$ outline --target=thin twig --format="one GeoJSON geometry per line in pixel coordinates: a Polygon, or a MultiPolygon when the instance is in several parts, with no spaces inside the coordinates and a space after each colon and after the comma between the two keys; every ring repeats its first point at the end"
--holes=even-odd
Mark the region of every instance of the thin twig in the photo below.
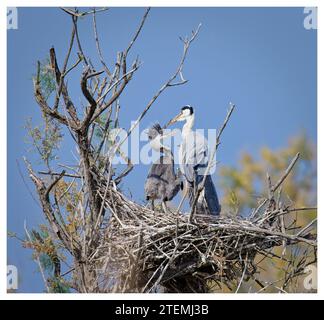
{"type": "Polygon", "coordinates": [[[287,168],[283,175],[281,177],[275,185],[273,186],[271,191],[274,192],[275,192],[284,181],[291,171],[296,163],[300,155],[299,151],[292,160],[290,164],[287,168]]]}
{"type": "Polygon", "coordinates": [[[109,10],[109,8],[103,7],[105,8],[95,9],[92,11],[88,11],[82,12],[74,11],[68,8],[62,7],[61,8],[62,10],[68,14],[74,17],[78,17],[77,18],[86,16],[94,13],[94,11],[99,12],[101,12],[109,10]]]}
{"type": "MultiPolygon", "coordinates": [[[[169,87],[182,70],[188,51],[189,48],[192,42],[194,41],[198,34],[201,26],[201,24],[199,24],[197,28],[192,34],[191,38],[186,40],[184,44],[184,49],[182,57],[176,71],[162,86],[149,102],[147,105],[136,120],[128,131],[124,138],[111,150],[112,157],[116,152],[128,138],[134,129],[137,127],[141,120],[142,120],[153,104],[163,92],[165,89],[169,87]]],[[[185,82],[184,80],[183,85],[185,82]]]]}
{"type": "Polygon", "coordinates": [[[93,26],[94,30],[95,38],[96,45],[99,57],[100,60],[108,76],[111,77],[112,74],[111,73],[104,60],[101,49],[99,41],[99,39],[97,31],[96,14],[96,10],[94,7],[93,12],[93,26]]]}

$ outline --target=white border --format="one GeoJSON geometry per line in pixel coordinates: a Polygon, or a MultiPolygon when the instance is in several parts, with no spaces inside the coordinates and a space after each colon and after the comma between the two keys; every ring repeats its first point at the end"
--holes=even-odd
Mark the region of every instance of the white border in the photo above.
{"type": "MultiPolygon", "coordinates": [[[[0,299],[10,299],[14,300],[27,299],[32,299],[45,300],[50,299],[83,300],[87,299],[96,300],[131,300],[135,299],[148,300],[166,299],[173,300],[181,299],[185,300],[189,299],[204,300],[246,300],[250,299],[261,300],[273,299],[294,300],[323,299],[324,295],[323,291],[324,285],[320,267],[322,266],[322,245],[319,246],[318,263],[318,294],[230,294],[232,293],[224,294],[220,293],[214,294],[26,294],[6,294],[6,263],[7,259],[6,244],[7,235],[6,230],[7,223],[6,219],[7,211],[7,189],[5,176],[7,178],[6,165],[6,156],[3,151],[0,161],[0,171],[2,179],[0,188],[1,206],[2,206],[0,222],[0,255],[1,259],[0,266],[0,299]]],[[[235,6],[246,7],[254,6],[259,7],[292,7],[296,6],[305,7],[318,7],[318,30],[322,30],[324,23],[322,16],[323,1],[317,0],[303,1],[297,0],[293,1],[272,0],[274,1],[253,1],[235,0],[219,1],[203,0],[197,1],[189,0],[146,0],[132,1],[110,0],[91,0],[91,6],[125,6],[140,7],[144,6],[177,7],[181,6],[204,7],[231,7],[235,6]]],[[[1,43],[6,46],[7,27],[6,14],[6,7],[47,7],[70,6],[89,6],[89,0],[68,1],[40,0],[30,0],[27,5],[25,0],[5,0],[0,3],[1,11],[0,17],[1,33],[1,43]]],[[[7,89],[6,85],[7,79],[7,72],[1,71],[1,95],[2,103],[0,121],[0,142],[3,147],[6,146],[7,141],[6,137],[7,131],[7,103],[6,99],[7,89]]],[[[322,34],[318,31],[318,88],[324,88],[320,85],[323,75],[323,64],[320,58],[324,55],[322,34]]],[[[318,89],[318,141],[320,141],[323,134],[323,129],[320,125],[320,121],[323,120],[322,91],[318,89]]],[[[1,70],[7,70],[7,64],[6,60],[7,50],[1,50],[1,70]]],[[[324,163],[323,151],[323,147],[318,143],[318,163],[324,163]]],[[[323,182],[323,173],[320,167],[318,167],[318,190],[323,182]]],[[[323,233],[323,226],[320,219],[318,225],[319,234],[318,239],[321,244],[321,233],[323,233]]],[[[318,207],[322,208],[322,198],[318,196],[318,207]]]]}

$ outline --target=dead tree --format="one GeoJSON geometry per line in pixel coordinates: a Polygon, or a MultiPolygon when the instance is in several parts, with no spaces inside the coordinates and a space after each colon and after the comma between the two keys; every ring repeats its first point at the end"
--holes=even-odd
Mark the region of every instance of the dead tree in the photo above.
{"type": "MultiPolygon", "coordinates": [[[[48,165],[48,171],[35,172],[30,163],[25,159],[31,179],[35,185],[42,209],[49,225],[51,256],[55,261],[55,278],[81,293],[118,292],[152,292],[163,288],[173,292],[207,292],[210,288],[210,281],[229,284],[236,281],[239,286],[244,277],[255,277],[257,269],[254,259],[257,254],[267,255],[267,249],[283,244],[287,245],[299,242],[305,243],[311,248],[316,248],[316,242],[308,227],[295,234],[289,233],[289,228],[278,224],[281,217],[291,210],[275,201],[274,194],[284,180],[285,176],[273,186],[270,182],[270,196],[254,211],[252,221],[241,221],[231,218],[215,219],[211,217],[194,215],[192,210],[190,216],[154,213],[149,209],[128,199],[119,187],[120,183],[133,169],[133,163],[121,152],[121,146],[164,91],[186,83],[183,73],[183,67],[190,46],[197,36],[201,25],[189,37],[183,38],[183,53],[176,69],[148,102],[134,124],[130,127],[124,140],[117,142],[111,141],[107,152],[109,130],[118,127],[120,107],[119,99],[141,65],[138,58],[130,64],[128,56],[139,36],[151,9],[146,10],[142,19],[129,44],[122,52],[118,52],[113,69],[104,60],[97,29],[96,14],[105,8],[86,12],[62,8],[71,18],[72,31],[68,48],[63,64],[58,63],[54,46],[49,50],[50,70],[55,80],[55,96],[50,106],[43,92],[41,82],[41,63],[38,62],[34,86],[34,95],[42,113],[47,120],[64,128],[71,136],[77,148],[77,157],[75,166],[60,165],[63,169],[59,172],[48,165]],[[87,56],[80,40],[78,28],[79,17],[92,16],[94,36],[101,66],[99,72],[87,56]],[[84,109],[75,103],[70,96],[67,81],[69,74],[75,71],[80,64],[84,65],[80,80],[80,88],[86,102],[84,109]],[[112,160],[117,153],[127,162],[127,168],[117,175],[112,160]],[[69,261],[70,269],[63,273],[60,263],[65,259],[69,261]],[[97,129],[101,134],[101,142],[95,145],[93,140],[97,129]],[[76,46],[78,54],[72,63],[72,51],[76,46]]],[[[37,232],[32,232],[37,237],[28,237],[29,247],[39,252],[48,250],[37,232]]],[[[215,152],[219,144],[219,138],[233,110],[229,114],[217,138],[215,152]]],[[[51,283],[47,284],[49,292],[51,283]]]]}

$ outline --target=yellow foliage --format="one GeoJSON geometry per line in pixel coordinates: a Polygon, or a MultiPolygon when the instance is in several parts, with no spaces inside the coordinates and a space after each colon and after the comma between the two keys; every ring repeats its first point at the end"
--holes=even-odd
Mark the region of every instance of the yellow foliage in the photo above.
{"type": "Polygon", "coordinates": [[[274,184],[285,171],[291,160],[300,151],[300,159],[290,174],[286,179],[283,185],[283,194],[298,206],[314,206],[316,201],[316,151],[314,146],[310,140],[303,134],[289,140],[287,147],[273,151],[266,147],[261,147],[259,157],[254,157],[246,152],[242,153],[237,167],[229,166],[223,166],[220,171],[221,184],[224,190],[224,195],[222,203],[225,210],[232,208],[234,193],[240,208],[251,208],[255,207],[257,200],[257,195],[266,196],[268,191],[268,186],[266,177],[266,173],[268,172],[274,184]]]}
{"type": "MultiPolygon", "coordinates": [[[[223,189],[222,207],[224,212],[228,212],[234,214],[239,214],[243,212],[251,212],[253,208],[258,207],[258,197],[268,197],[268,182],[266,176],[267,171],[271,178],[272,184],[275,184],[285,171],[293,157],[299,152],[300,158],[289,175],[285,180],[282,186],[282,201],[287,205],[291,205],[295,207],[316,207],[317,181],[316,149],[313,143],[307,138],[304,133],[289,140],[287,146],[278,150],[272,150],[268,147],[261,147],[259,155],[253,156],[245,151],[241,155],[237,167],[231,166],[223,166],[220,171],[220,182],[223,189]]],[[[266,259],[260,263],[261,271],[260,278],[265,282],[273,281],[281,278],[288,266],[284,259],[273,258],[271,259],[266,259]]],[[[292,222],[295,218],[298,226],[305,226],[316,217],[317,212],[315,210],[306,212],[292,213],[285,217],[287,223],[292,222]]],[[[247,290],[251,287],[254,287],[255,291],[259,290],[255,283],[251,282],[242,286],[242,291],[247,290]]],[[[294,290],[305,291],[302,285],[302,281],[296,281],[294,290]]],[[[278,247],[272,252],[281,258],[284,248],[278,247]]],[[[297,248],[287,248],[286,255],[292,254],[297,248]]],[[[278,292],[278,290],[269,288],[266,292],[278,292]]],[[[302,248],[299,253],[303,254],[302,248]]]]}
{"type": "Polygon", "coordinates": [[[74,182],[66,182],[63,178],[55,185],[54,192],[55,196],[58,202],[61,207],[65,208],[66,214],[66,219],[65,226],[67,231],[72,235],[77,235],[77,230],[81,222],[81,218],[78,213],[78,205],[81,200],[81,193],[77,189],[78,185],[74,182]]]}

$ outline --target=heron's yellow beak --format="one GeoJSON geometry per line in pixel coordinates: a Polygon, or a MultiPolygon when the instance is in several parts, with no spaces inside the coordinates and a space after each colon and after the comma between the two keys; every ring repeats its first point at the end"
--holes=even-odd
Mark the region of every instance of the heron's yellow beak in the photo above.
{"type": "Polygon", "coordinates": [[[166,128],[178,121],[179,121],[180,117],[181,119],[182,113],[179,113],[179,114],[169,121],[165,126],[165,128],[166,128]]]}

